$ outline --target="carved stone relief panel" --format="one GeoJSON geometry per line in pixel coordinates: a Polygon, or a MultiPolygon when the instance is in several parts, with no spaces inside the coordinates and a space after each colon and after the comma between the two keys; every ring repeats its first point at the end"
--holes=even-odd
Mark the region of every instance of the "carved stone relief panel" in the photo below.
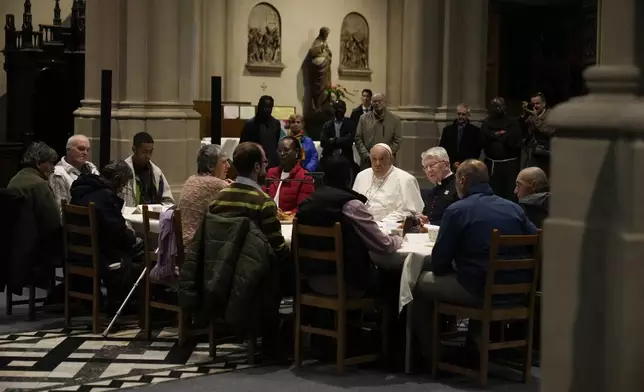
{"type": "Polygon", "coordinates": [[[372,72],[369,67],[369,27],[365,18],[360,13],[352,12],[345,16],[343,20],[340,37],[340,59],[338,71],[340,76],[359,77],[370,77],[372,72]]]}
{"type": "Polygon", "coordinates": [[[280,15],[276,8],[267,3],[259,3],[251,10],[248,21],[248,35],[247,58],[246,68],[251,72],[281,72],[285,67],[282,62],[281,21],[280,15]]]}

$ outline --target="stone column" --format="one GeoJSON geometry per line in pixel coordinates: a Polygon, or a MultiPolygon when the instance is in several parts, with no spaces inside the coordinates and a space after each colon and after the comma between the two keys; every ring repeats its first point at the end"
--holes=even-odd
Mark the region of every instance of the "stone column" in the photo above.
{"type": "Polygon", "coordinates": [[[600,51],[599,65],[584,72],[590,95],[575,98],[553,109],[549,122],[557,128],[557,137],[553,139],[550,217],[546,222],[543,270],[542,391],[555,392],[607,391],[638,392],[644,390],[644,375],[641,365],[644,361],[644,315],[642,311],[644,295],[644,210],[641,205],[644,194],[641,178],[644,159],[644,105],[640,95],[643,87],[639,71],[642,66],[644,7],[643,0],[612,0],[600,8],[600,51]]]}
{"type": "Polygon", "coordinates": [[[177,198],[186,178],[194,171],[196,152],[199,147],[199,114],[193,110],[193,44],[192,40],[194,9],[193,0],[148,0],[121,2],[104,2],[100,0],[88,0],[87,5],[87,49],[90,61],[86,61],[86,99],[77,111],[76,132],[92,136],[96,150],[99,134],[99,110],[97,98],[100,98],[100,69],[113,69],[112,157],[122,159],[130,155],[133,135],[142,131],[150,133],[155,140],[155,152],[153,161],[163,170],[177,198]],[[115,51],[107,50],[105,40],[114,45],[115,51]]]}
{"type": "MultiPolygon", "coordinates": [[[[400,2],[402,7],[402,46],[402,54],[400,93],[400,104],[392,111],[403,120],[403,140],[401,149],[397,156],[397,165],[422,180],[425,178],[420,163],[420,154],[428,148],[438,143],[439,133],[434,121],[434,114],[439,103],[441,84],[440,79],[442,39],[443,35],[443,0],[406,0],[400,2]]],[[[401,44],[395,40],[389,43],[388,53],[396,53],[396,46],[401,44]]],[[[391,70],[388,87],[396,80],[396,70],[391,70]]],[[[391,31],[389,37],[396,36],[391,31]]],[[[396,93],[397,89],[391,88],[396,93]]]]}
{"type": "MultiPolygon", "coordinates": [[[[199,100],[209,101],[211,98],[211,76],[220,76],[226,81],[226,54],[227,0],[198,0],[199,5],[196,9],[195,20],[199,21],[198,34],[199,39],[198,72],[198,87],[197,96],[199,100]]],[[[225,100],[225,87],[223,96],[225,100]]]]}
{"type": "Polygon", "coordinates": [[[462,25],[460,29],[462,33],[462,71],[460,81],[460,97],[459,101],[468,104],[471,110],[471,120],[476,121],[482,121],[486,113],[486,98],[487,64],[489,0],[463,0],[462,25]]]}

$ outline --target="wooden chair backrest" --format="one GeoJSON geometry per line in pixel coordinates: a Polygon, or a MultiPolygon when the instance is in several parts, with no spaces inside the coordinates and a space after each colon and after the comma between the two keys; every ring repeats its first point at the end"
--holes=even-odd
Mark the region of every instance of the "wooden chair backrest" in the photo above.
{"type": "Polygon", "coordinates": [[[181,267],[185,259],[185,248],[183,242],[183,232],[182,227],[181,212],[179,208],[175,208],[172,218],[172,222],[174,231],[176,247],[177,247],[177,255],[175,259],[175,264],[177,267],[181,267]]]}
{"type": "Polygon", "coordinates": [[[492,238],[490,250],[488,270],[486,278],[484,307],[489,310],[492,306],[493,296],[497,295],[518,294],[526,294],[530,295],[530,302],[532,305],[537,286],[540,266],[540,244],[542,231],[538,229],[537,234],[531,235],[503,235],[495,228],[492,233],[492,238]],[[500,271],[532,271],[532,281],[523,283],[501,284],[495,283],[496,273],[500,271]],[[499,251],[502,248],[525,248],[526,252],[526,256],[519,259],[499,259],[499,251]]]}
{"type": "Polygon", "coordinates": [[[93,268],[98,269],[100,261],[99,238],[95,204],[91,201],[87,207],[79,206],[68,204],[66,200],[61,200],[63,230],[64,234],[64,246],[65,260],[68,261],[70,256],[77,255],[82,258],[91,257],[93,268]],[[69,242],[72,236],[79,239],[84,237],[89,239],[90,246],[80,245],[69,242]],[[87,225],[82,225],[67,222],[69,221],[74,222],[76,219],[70,217],[81,217],[87,221],[87,225]]]}
{"type": "Polygon", "coordinates": [[[142,205],[143,227],[144,254],[146,266],[149,272],[158,260],[158,255],[156,252],[156,245],[158,245],[158,233],[152,232],[150,229],[150,220],[159,220],[161,213],[149,210],[147,205],[142,205]]]}
{"type": "Polygon", "coordinates": [[[346,300],[346,290],[344,272],[343,247],[341,225],[337,222],[331,227],[308,226],[299,224],[296,217],[293,221],[292,242],[292,252],[294,256],[296,271],[296,294],[299,298],[301,294],[301,280],[307,278],[300,273],[300,258],[306,258],[308,263],[315,260],[321,262],[332,262],[336,264],[336,274],[338,293],[338,298],[342,301],[346,300]],[[309,237],[329,238],[334,240],[334,249],[331,251],[323,251],[304,248],[300,247],[299,242],[299,237],[303,235],[309,237]]]}

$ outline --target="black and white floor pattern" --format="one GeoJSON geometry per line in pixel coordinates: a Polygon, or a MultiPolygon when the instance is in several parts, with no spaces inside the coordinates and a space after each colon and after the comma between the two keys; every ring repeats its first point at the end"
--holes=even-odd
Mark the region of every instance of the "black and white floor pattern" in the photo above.
{"type": "Polygon", "coordinates": [[[156,331],[152,341],[144,340],[139,328],[123,328],[104,338],[100,335],[92,335],[90,330],[84,327],[55,329],[32,332],[18,332],[0,336],[0,391],[10,390],[53,391],[103,391],[140,386],[167,381],[248,368],[246,347],[242,344],[218,344],[216,360],[212,360],[208,355],[208,344],[203,336],[203,343],[191,342],[180,348],[177,343],[176,329],[170,328],[156,331]]]}

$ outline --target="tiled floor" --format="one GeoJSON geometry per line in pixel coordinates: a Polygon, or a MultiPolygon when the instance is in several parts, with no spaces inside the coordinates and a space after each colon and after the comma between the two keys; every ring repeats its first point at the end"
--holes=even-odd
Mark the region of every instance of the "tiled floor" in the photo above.
{"type": "Polygon", "coordinates": [[[191,343],[178,347],[174,329],[157,330],[152,341],[145,340],[140,333],[140,329],[131,327],[119,330],[104,338],[100,335],[93,335],[86,328],[72,329],[55,329],[31,332],[17,332],[0,336],[0,390],[100,391],[145,385],[209,374],[220,373],[247,367],[247,350],[243,344],[223,344],[218,346],[217,356],[214,362],[208,355],[208,343],[191,343]]]}

